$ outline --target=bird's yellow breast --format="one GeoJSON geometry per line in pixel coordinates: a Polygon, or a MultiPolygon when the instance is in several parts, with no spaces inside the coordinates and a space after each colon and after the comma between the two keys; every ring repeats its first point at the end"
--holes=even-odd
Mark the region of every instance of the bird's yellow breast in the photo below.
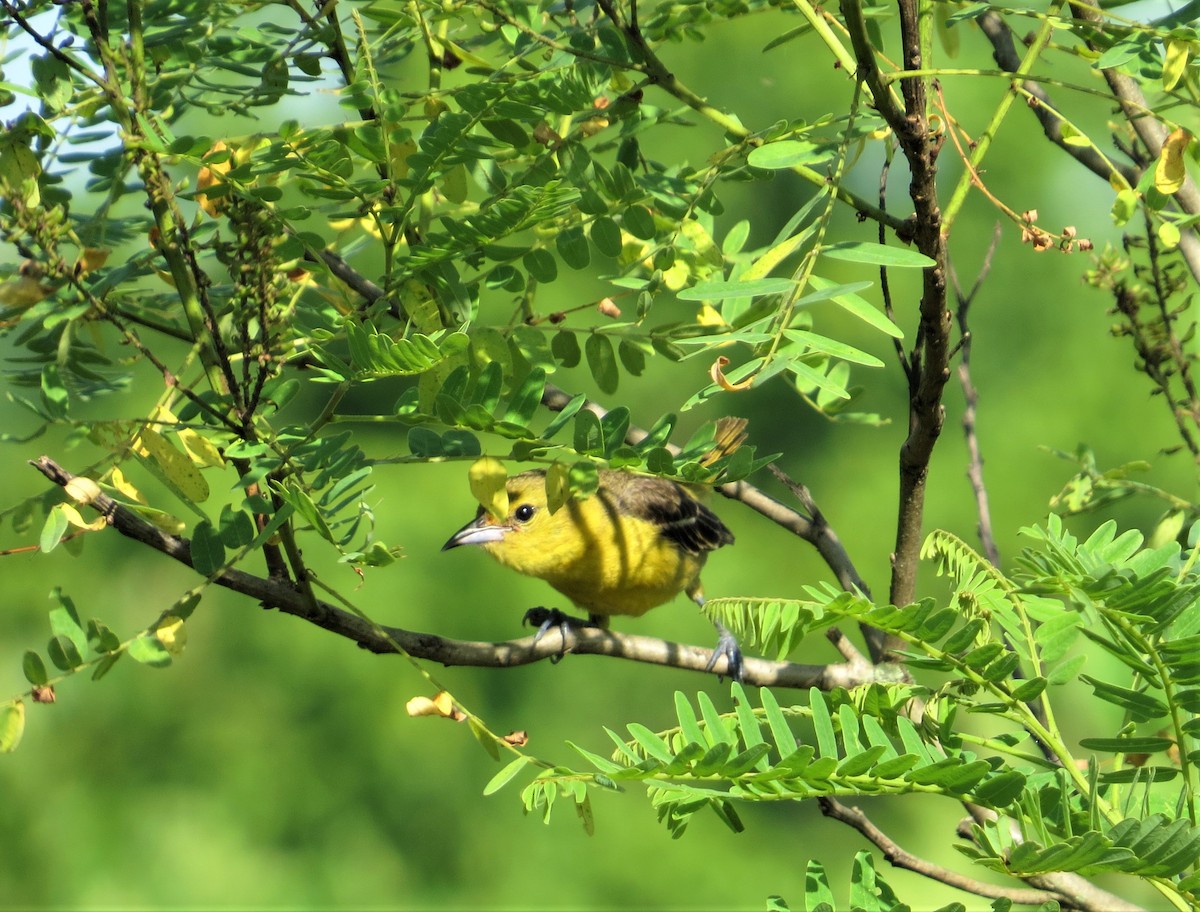
{"type": "Polygon", "coordinates": [[[571,500],[553,514],[543,508],[532,523],[483,546],[498,561],[522,573],[543,579],[580,607],[596,615],[640,615],[686,590],[691,594],[698,586],[698,578],[706,555],[686,553],[662,535],[659,528],[647,520],[621,513],[602,487],[598,493],[580,500],[571,500]]]}

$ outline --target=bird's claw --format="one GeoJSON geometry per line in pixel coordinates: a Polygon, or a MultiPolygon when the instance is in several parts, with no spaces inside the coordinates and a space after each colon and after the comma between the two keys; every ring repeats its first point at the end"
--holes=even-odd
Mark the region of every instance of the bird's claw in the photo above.
{"type": "Polygon", "coordinates": [[[726,663],[724,674],[718,674],[718,679],[722,681],[725,673],[733,680],[739,683],[743,681],[744,664],[743,657],[735,635],[721,624],[716,624],[719,634],[718,642],[705,668],[705,672],[712,672],[721,657],[725,657],[726,663]]]}
{"type": "Polygon", "coordinates": [[[536,606],[528,610],[523,617],[522,625],[529,625],[538,627],[532,639],[535,644],[552,628],[557,628],[560,633],[562,648],[558,654],[550,657],[551,664],[556,664],[566,655],[567,632],[573,627],[577,628],[591,626],[589,621],[569,615],[556,608],[546,608],[542,606],[536,606]]]}

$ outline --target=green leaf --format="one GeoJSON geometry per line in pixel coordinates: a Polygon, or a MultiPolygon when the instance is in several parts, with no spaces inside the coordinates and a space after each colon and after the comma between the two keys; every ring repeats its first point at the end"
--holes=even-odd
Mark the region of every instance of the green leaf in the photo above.
{"type": "Polygon", "coordinates": [[[572,225],[559,233],[556,239],[556,249],[563,262],[573,269],[580,270],[585,269],[590,263],[591,255],[588,243],[581,226],[577,225],[572,225]]]}
{"type": "Polygon", "coordinates": [[[631,376],[640,377],[645,370],[647,353],[638,340],[622,338],[618,346],[618,354],[621,362],[625,369],[631,376]]]}
{"type": "Polygon", "coordinates": [[[628,723],[627,728],[633,739],[645,752],[647,756],[658,760],[665,764],[669,764],[675,757],[666,743],[656,734],[645,726],[636,722],[628,723]]]}
{"type": "Polygon", "coordinates": [[[55,504],[49,511],[39,537],[39,547],[42,553],[50,553],[60,542],[69,525],[69,522],[61,504],[55,504]]]}
{"type": "Polygon", "coordinates": [[[510,399],[502,420],[507,423],[528,427],[533,420],[545,389],[546,371],[540,367],[534,367],[528,373],[510,399]]]}
{"type": "Polygon", "coordinates": [[[483,791],[483,796],[488,796],[500,790],[530,763],[529,757],[519,756],[504,767],[487,783],[483,791]]]}
{"type": "Polygon", "coordinates": [[[227,504],[223,506],[218,524],[220,539],[225,546],[232,549],[242,548],[250,544],[257,535],[257,529],[254,523],[254,519],[248,511],[227,504]]]}
{"type": "Polygon", "coordinates": [[[602,455],[604,451],[604,437],[599,417],[589,410],[582,410],[575,417],[573,447],[578,454],[585,455],[602,455]]]}
{"type": "Polygon", "coordinates": [[[718,300],[727,298],[748,297],[790,293],[798,284],[792,279],[776,278],[763,278],[746,282],[726,281],[709,282],[680,290],[676,296],[679,300],[692,301],[718,300]]]}
{"type": "Polygon", "coordinates": [[[191,542],[192,567],[203,576],[208,577],[218,572],[225,565],[225,547],[220,534],[209,521],[203,520],[195,525],[191,542]]]}
{"type": "Polygon", "coordinates": [[[810,858],[807,863],[805,882],[805,908],[811,912],[817,912],[821,909],[826,909],[830,912],[837,908],[837,902],[828,880],[824,867],[817,860],[810,858]]]}
{"type": "Polygon", "coordinates": [[[813,726],[818,748],[818,753],[822,759],[837,759],[839,755],[835,730],[829,705],[820,691],[815,688],[810,688],[810,705],[813,726]]]}
{"type": "Polygon", "coordinates": [[[609,459],[623,444],[630,425],[630,414],[629,409],[623,406],[617,406],[604,415],[601,419],[601,433],[603,438],[604,456],[609,459]]]}
{"type": "Polygon", "coordinates": [[[550,252],[540,247],[529,251],[524,257],[522,261],[525,268],[533,278],[542,283],[553,283],[557,277],[557,262],[550,252]]]}
{"type": "Polygon", "coordinates": [[[1088,675],[1081,675],[1080,679],[1092,686],[1096,696],[1105,701],[1121,707],[1129,711],[1134,721],[1140,722],[1167,717],[1169,711],[1167,705],[1160,699],[1148,693],[1137,691],[1111,684],[1088,675]]]}
{"type": "Polygon", "coordinates": [[[428,428],[418,426],[410,429],[407,435],[407,445],[412,455],[423,458],[433,458],[445,455],[441,437],[438,433],[428,428]]]}
{"type": "Polygon", "coordinates": [[[586,403],[586,395],[577,393],[559,412],[546,427],[542,434],[544,439],[551,439],[575,416],[586,403]]]}
{"type": "Polygon", "coordinates": [[[92,681],[97,681],[107,674],[124,653],[122,652],[113,652],[105,656],[97,662],[93,669],[91,677],[92,681]]]}
{"type": "Polygon", "coordinates": [[[612,258],[616,258],[620,255],[622,248],[621,230],[613,219],[607,216],[601,216],[594,220],[590,229],[590,237],[597,249],[602,255],[612,258]]]}
{"type": "MultiPolygon", "coordinates": [[[[904,332],[882,312],[865,299],[854,293],[841,292],[831,297],[832,301],[846,311],[876,329],[894,338],[904,338],[904,332]]],[[[837,286],[837,283],[813,274],[809,280],[810,287],[822,292],[826,291],[837,286]]]]}
{"type": "Polygon", "coordinates": [[[50,595],[58,604],[49,611],[49,619],[52,635],[68,638],[74,645],[79,653],[87,652],[88,646],[88,638],[79,617],[72,599],[63,593],[61,587],[55,587],[50,595]]]}
{"type": "Polygon", "coordinates": [[[797,140],[781,140],[757,147],[748,154],[747,161],[751,166],[770,170],[788,169],[799,165],[810,165],[819,164],[829,160],[834,152],[827,146],[819,146],[813,143],[797,140]]]}
{"type": "Polygon", "coordinates": [[[24,655],[22,664],[23,672],[29,683],[35,686],[45,685],[49,681],[47,670],[41,657],[35,651],[27,650],[24,655]]]}
{"type": "Polygon", "coordinates": [[[581,359],[582,352],[575,333],[563,330],[556,333],[551,340],[551,350],[554,356],[564,368],[572,368],[578,365],[581,359]]]}
{"type": "Polygon", "coordinates": [[[129,643],[126,651],[132,659],[140,663],[159,668],[168,667],[172,661],[172,656],[166,647],[153,631],[147,631],[129,643]]]}
{"type": "Polygon", "coordinates": [[[616,357],[611,339],[606,335],[598,333],[590,334],[585,343],[585,350],[588,366],[600,390],[610,395],[616,391],[619,381],[619,374],[616,357]]]}
{"type": "Polygon", "coordinates": [[[803,345],[806,349],[831,355],[844,360],[872,367],[880,367],[885,363],[874,356],[848,345],[821,335],[805,331],[792,329],[786,329],[783,334],[788,338],[803,345]]]}
{"type": "Polygon", "coordinates": [[[83,661],[80,652],[70,638],[61,635],[52,637],[48,644],[47,653],[52,663],[60,670],[69,671],[82,665],[83,661]]]}
{"type": "Polygon", "coordinates": [[[760,695],[762,705],[772,736],[781,759],[785,759],[795,752],[797,748],[797,741],[783,713],[772,692],[768,688],[763,688],[760,695]]]}
{"type": "Polygon", "coordinates": [[[834,244],[821,248],[821,254],[836,259],[893,268],[929,268],[936,265],[932,259],[914,250],[864,241],[848,241],[834,244]]]}
{"type": "Polygon", "coordinates": [[[633,236],[642,240],[650,240],[654,238],[656,231],[653,216],[646,207],[639,205],[632,205],[622,213],[622,226],[633,236]]]}
{"type": "Polygon", "coordinates": [[[1080,740],[1080,746],[1087,750],[1118,753],[1155,753],[1167,751],[1174,746],[1175,742],[1169,738],[1146,736],[1133,736],[1113,738],[1085,738],[1080,740]]]}

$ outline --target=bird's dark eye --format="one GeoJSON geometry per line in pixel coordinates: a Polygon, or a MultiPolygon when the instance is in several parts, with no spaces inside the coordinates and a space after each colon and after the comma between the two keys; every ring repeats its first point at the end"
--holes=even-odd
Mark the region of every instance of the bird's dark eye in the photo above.
{"type": "Polygon", "coordinates": [[[528,504],[521,504],[514,512],[514,518],[519,522],[527,522],[535,515],[535,506],[528,504]]]}

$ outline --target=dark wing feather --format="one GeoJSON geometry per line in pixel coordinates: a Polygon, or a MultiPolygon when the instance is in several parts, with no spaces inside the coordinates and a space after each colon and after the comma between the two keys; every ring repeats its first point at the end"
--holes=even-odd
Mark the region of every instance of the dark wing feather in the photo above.
{"type": "Polygon", "coordinates": [[[653,523],[661,530],[662,535],[686,553],[699,554],[717,549],[734,541],[734,536],[716,515],[677,484],[664,479],[637,478],[636,483],[631,483],[636,476],[618,472],[602,473],[602,485],[627,512],[653,523]]]}

